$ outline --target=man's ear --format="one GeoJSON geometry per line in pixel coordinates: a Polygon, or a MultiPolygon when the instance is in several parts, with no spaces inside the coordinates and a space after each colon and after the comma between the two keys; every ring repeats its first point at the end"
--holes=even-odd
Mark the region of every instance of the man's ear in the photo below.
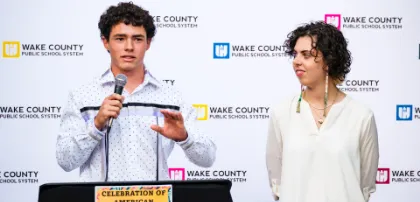
{"type": "Polygon", "coordinates": [[[151,45],[152,39],[147,39],[147,46],[146,50],[148,50],[149,49],[151,45]]]}
{"type": "Polygon", "coordinates": [[[109,52],[107,53],[111,52],[109,50],[109,41],[103,36],[101,36],[101,39],[105,49],[109,52]]]}

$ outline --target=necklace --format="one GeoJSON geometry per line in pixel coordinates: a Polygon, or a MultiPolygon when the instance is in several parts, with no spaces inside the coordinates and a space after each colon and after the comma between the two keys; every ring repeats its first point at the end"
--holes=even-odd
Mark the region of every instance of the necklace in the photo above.
{"type": "Polygon", "coordinates": [[[325,107],[320,109],[321,108],[317,108],[313,106],[308,102],[308,103],[312,109],[313,108],[319,110],[324,110],[324,112],[323,116],[320,117],[316,111],[315,113],[317,117],[315,118],[318,118],[317,122],[322,125],[323,124],[326,117],[326,112],[325,114],[326,109],[333,105],[335,102],[338,95],[339,91],[337,91],[335,97],[330,105],[329,105],[325,107]]]}
{"type": "Polygon", "coordinates": [[[332,107],[332,105],[334,102],[327,106],[328,107],[322,108],[317,108],[313,106],[308,102],[309,105],[313,108],[319,110],[323,110],[329,108],[331,105],[332,107]]]}
{"type": "Polygon", "coordinates": [[[316,111],[315,115],[317,116],[318,120],[317,120],[319,124],[323,124],[324,120],[325,119],[322,119],[326,117],[320,117],[320,116],[316,111]]]}
{"type": "Polygon", "coordinates": [[[309,105],[313,108],[319,110],[324,110],[330,107],[334,104],[336,99],[338,96],[338,92],[337,90],[335,97],[330,105],[327,106],[323,108],[319,108],[315,107],[310,103],[308,102],[309,105]]]}

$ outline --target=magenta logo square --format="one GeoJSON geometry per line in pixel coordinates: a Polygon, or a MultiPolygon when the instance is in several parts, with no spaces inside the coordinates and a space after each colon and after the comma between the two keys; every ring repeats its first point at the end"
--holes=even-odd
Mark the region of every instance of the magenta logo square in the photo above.
{"type": "Polygon", "coordinates": [[[168,171],[169,171],[169,175],[170,179],[175,180],[185,180],[185,168],[169,168],[168,171]]]}
{"type": "Polygon", "coordinates": [[[325,14],[324,21],[326,23],[333,25],[339,30],[341,29],[341,15],[339,14],[325,14]]]}
{"type": "Polygon", "coordinates": [[[378,168],[376,179],[376,184],[390,184],[390,169],[388,168],[378,168]]]}

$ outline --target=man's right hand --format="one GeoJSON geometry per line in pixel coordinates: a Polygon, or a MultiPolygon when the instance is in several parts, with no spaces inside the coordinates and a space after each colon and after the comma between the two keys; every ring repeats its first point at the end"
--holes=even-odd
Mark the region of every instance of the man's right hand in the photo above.
{"type": "Polygon", "coordinates": [[[118,94],[113,94],[105,98],[99,110],[99,111],[94,120],[95,127],[99,130],[103,130],[105,127],[107,122],[111,117],[115,119],[116,118],[117,118],[119,114],[122,107],[122,104],[124,100],[124,97],[118,94]]]}

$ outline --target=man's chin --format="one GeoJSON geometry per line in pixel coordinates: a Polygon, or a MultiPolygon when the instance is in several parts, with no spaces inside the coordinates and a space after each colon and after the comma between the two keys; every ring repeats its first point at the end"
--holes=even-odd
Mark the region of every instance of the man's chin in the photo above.
{"type": "Polygon", "coordinates": [[[128,72],[131,71],[141,68],[141,67],[140,65],[136,66],[132,65],[123,65],[118,68],[122,71],[128,72]]]}

